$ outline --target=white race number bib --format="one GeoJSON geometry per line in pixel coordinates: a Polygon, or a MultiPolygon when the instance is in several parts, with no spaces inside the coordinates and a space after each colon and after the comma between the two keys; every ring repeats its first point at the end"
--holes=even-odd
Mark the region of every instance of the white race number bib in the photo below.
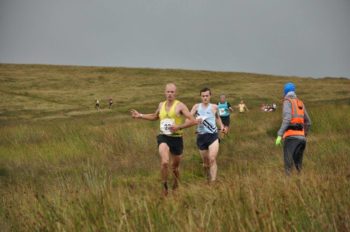
{"type": "Polygon", "coordinates": [[[219,110],[219,115],[221,116],[225,114],[225,109],[221,108],[219,110]]]}
{"type": "Polygon", "coordinates": [[[172,134],[171,129],[171,127],[175,124],[175,120],[173,119],[167,118],[160,121],[160,129],[161,133],[166,135],[170,135],[172,134]]]}

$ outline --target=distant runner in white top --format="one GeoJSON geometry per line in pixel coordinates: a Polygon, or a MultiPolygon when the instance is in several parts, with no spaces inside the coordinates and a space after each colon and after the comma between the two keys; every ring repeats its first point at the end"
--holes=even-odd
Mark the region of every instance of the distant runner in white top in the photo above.
{"type": "Polygon", "coordinates": [[[98,110],[100,109],[100,103],[98,99],[96,99],[95,104],[95,109],[98,110]]]}

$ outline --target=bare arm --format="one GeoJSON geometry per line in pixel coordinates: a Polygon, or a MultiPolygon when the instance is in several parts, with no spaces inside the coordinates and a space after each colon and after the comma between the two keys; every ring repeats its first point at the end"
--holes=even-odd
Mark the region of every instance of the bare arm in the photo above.
{"type": "MultiPolygon", "coordinates": [[[[172,127],[172,131],[178,131],[176,130],[187,128],[198,124],[198,123],[190,112],[185,104],[181,103],[182,104],[178,107],[181,107],[180,111],[185,118],[186,118],[185,122],[181,125],[173,125],[172,127]]],[[[192,109],[193,111],[193,108],[192,109]]]]}
{"type": "Polygon", "coordinates": [[[195,116],[196,113],[198,109],[198,104],[195,104],[192,108],[190,114],[191,112],[191,115],[195,116]]]}
{"type": "MultiPolygon", "coordinates": [[[[221,118],[218,112],[218,108],[216,105],[214,108],[217,126],[218,124],[220,127],[220,129],[224,134],[226,129],[222,122],[221,118]]],[[[230,108],[232,109],[231,106],[230,108]]]]}
{"type": "Polygon", "coordinates": [[[223,130],[225,127],[223,124],[221,119],[219,115],[217,113],[216,116],[216,121],[217,125],[219,125],[221,130],[223,130]]]}
{"type": "Polygon", "coordinates": [[[152,121],[158,120],[159,119],[159,115],[161,104],[162,103],[160,103],[157,109],[154,113],[148,114],[143,114],[138,112],[137,110],[133,109],[129,112],[131,112],[131,116],[136,119],[142,119],[152,121]]]}
{"type": "Polygon", "coordinates": [[[230,104],[229,102],[228,104],[228,108],[230,112],[233,112],[234,110],[230,104]]]}

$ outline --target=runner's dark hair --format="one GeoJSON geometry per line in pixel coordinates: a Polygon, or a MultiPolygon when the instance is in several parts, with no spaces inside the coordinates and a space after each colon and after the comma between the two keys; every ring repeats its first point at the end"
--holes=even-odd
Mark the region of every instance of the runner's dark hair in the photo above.
{"type": "Polygon", "coordinates": [[[200,96],[202,92],[210,91],[209,92],[210,96],[211,95],[211,91],[210,88],[206,87],[202,88],[200,91],[200,96]]]}

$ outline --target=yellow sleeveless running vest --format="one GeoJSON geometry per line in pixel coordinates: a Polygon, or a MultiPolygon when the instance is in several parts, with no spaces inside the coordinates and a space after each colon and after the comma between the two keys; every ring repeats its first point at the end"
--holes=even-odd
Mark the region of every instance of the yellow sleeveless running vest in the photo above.
{"type": "Polygon", "coordinates": [[[171,124],[179,125],[183,124],[184,120],[183,117],[177,115],[175,110],[176,106],[181,102],[177,100],[176,99],[167,113],[166,108],[166,101],[163,102],[159,113],[160,123],[160,134],[165,134],[169,136],[176,137],[181,137],[183,133],[182,129],[177,131],[174,133],[170,133],[169,126],[170,128],[171,124]]]}

